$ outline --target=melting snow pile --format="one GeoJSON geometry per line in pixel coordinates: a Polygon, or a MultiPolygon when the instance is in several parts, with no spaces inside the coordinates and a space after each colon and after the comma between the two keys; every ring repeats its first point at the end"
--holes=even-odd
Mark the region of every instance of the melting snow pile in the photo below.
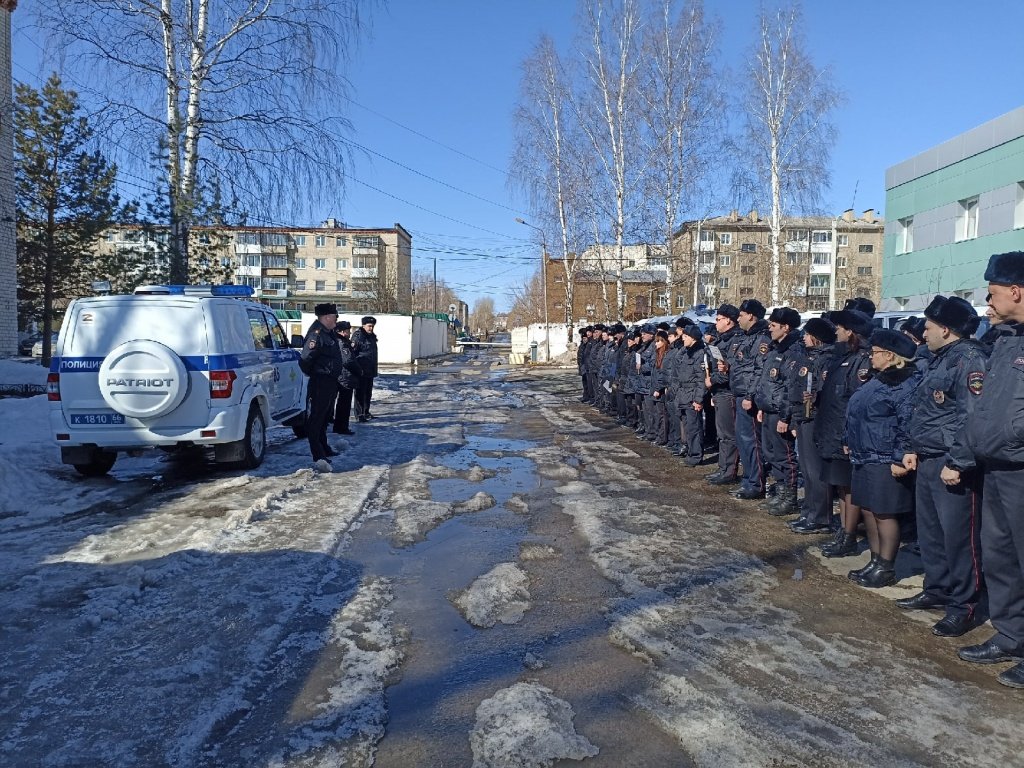
{"type": "Polygon", "coordinates": [[[470,587],[455,598],[454,602],[469,623],[479,627],[492,627],[498,622],[506,624],[514,624],[520,621],[531,606],[527,575],[513,563],[503,563],[477,579],[470,587]]]}
{"type": "Polygon", "coordinates": [[[597,755],[599,751],[588,739],[576,734],[573,724],[573,711],[568,703],[554,696],[552,690],[535,683],[520,683],[499,691],[491,698],[483,701],[476,711],[476,724],[469,738],[474,758],[473,768],[528,768],[554,765],[554,761],[564,759],[580,760],[597,755]]]}

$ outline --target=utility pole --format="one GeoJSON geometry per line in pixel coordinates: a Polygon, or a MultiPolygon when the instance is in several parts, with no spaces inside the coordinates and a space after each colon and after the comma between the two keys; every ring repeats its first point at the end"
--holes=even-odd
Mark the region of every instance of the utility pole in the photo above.
{"type": "Polygon", "coordinates": [[[550,349],[550,332],[548,316],[547,282],[546,277],[546,244],[544,231],[540,228],[530,224],[521,218],[516,217],[515,221],[533,229],[540,234],[542,247],[541,254],[542,278],[543,312],[545,336],[545,361],[549,363],[551,358],[550,349]]]}
{"type": "Polygon", "coordinates": [[[432,310],[435,314],[437,311],[437,260],[435,257],[433,260],[433,308],[432,310]]]}

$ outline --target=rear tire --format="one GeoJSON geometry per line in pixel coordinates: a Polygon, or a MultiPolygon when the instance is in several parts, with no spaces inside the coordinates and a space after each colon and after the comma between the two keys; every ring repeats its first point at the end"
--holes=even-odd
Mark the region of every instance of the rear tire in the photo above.
{"type": "Polygon", "coordinates": [[[107,474],[113,466],[117,458],[116,453],[99,450],[93,452],[90,462],[84,463],[77,463],[72,466],[82,475],[86,477],[99,477],[107,474]]]}
{"type": "Polygon", "coordinates": [[[262,412],[258,404],[254,403],[251,408],[248,416],[243,444],[244,456],[240,464],[245,468],[254,469],[260,466],[264,459],[266,451],[266,426],[262,412]]]}

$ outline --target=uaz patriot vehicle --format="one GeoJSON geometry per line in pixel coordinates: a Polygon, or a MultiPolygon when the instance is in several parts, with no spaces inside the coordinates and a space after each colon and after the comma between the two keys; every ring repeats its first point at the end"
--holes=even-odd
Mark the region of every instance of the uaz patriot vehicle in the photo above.
{"type": "Polygon", "coordinates": [[[291,347],[272,310],[248,298],[253,291],[245,286],[143,286],[133,294],[79,298],[69,305],[53,354],[47,386],[52,431],[61,450],[62,460],[86,476],[103,475],[113,466],[118,452],[134,452],[157,447],[169,450],[195,446],[213,446],[216,460],[254,468],[265,459],[267,427],[279,424],[291,426],[301,436],[305,421],[306,378],[298,367],[300,351],[291,347]]]}

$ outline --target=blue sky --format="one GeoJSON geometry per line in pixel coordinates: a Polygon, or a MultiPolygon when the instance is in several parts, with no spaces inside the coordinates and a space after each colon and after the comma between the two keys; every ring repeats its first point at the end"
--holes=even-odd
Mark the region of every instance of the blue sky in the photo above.
{"type": "MultiPolygon", "coordinates": [[[[397,221],[413,233],[415,271],[431,272],[436,257],[438,273],[471,305],[480,297],[491,296],[500,310],[508,307],[512,292],[538,267],[539,248],[531,230],[513,221],[518,216],[529,219],[524,202],[509,189],[506,177],[522,63],[542,32],[551,36],[564,54],[571,51],[575,36],[576,0],[391,0],[376,6],[351,68],[353,140],[370,151],[358,154],[342,210],[322,210],[320,218],[334,216],[354,226],[390,226],[397,221]]],[[[847,208],[884,210],[884,172],[887,167],[1024,104],[1024,61],[1020,43],[1024,22],[1024,1],[1005,0],[965,3],[952,0],[891,0],[887,3],[817,1],[804,3],[805,35],[817,66],[829,66],[847,101],[835,115],[840,135],[832,157],[832,186],[825,196],[826,207],[836,214],[847,208]]],[[[737,70],[754,36],[756,0],[705,0],[707,10],[724,21],[721,61],[737,70]]],[[[29,46],[19,45],[16,28],[14,77],[31,81],[19,59],[29,46]]]]}

